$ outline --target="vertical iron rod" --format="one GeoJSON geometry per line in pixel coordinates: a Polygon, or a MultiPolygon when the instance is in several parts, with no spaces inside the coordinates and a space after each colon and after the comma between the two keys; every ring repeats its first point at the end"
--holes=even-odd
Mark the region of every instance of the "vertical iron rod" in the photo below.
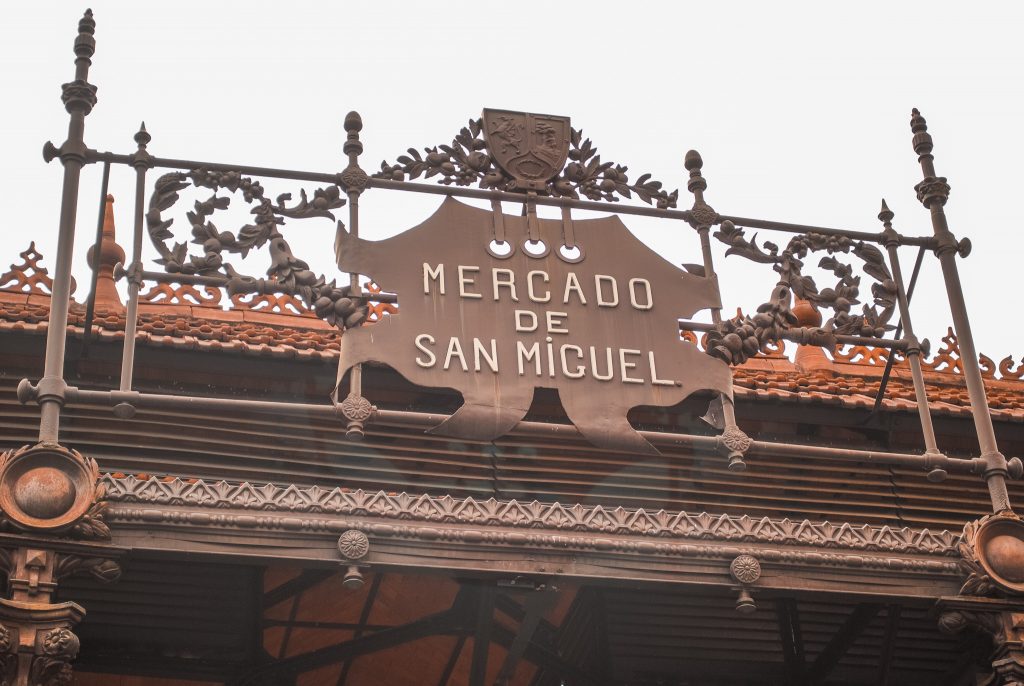
{"type": "Polygon", "coordinates": [[[137,151],[133,156],[133,165],[136,171],[136,178],[132,256],[128,281],[129,296],[126,313],[126,322],[119,391],[130,391],[132,387],[137,326],[139,293],[142,285],[139,273],[142,269],[142,256],[145,182],[147,170],[151,164],[151,158],[146,148],[151,139],[143,122],[134,137],[137,144],[137,151]]]}
{"type": "MultiPolygon", "coordinates": [[[[892,370],[893,364],[895,359],[895,355],[889,354],[887,358],[886,364],[870,415],[874,416],[879,411],[892,370]]],[[[919,275],[921,269],[926,248],[922,246],[919,248],[910,280],[906,288],[906,293],[908,305],[912,300],[914,292],[919,275]]],[[[897,325],[894,335],[894,340],[901,340],[903,329],[901,320],[897,325]]]]}
{"type": "MultiPolygon", "coordinates": [[[[885,243],[897,291],[897,302],[905,338],[910,341],[906,354],[911,370],[913,383],[926,451],[929,454],[939,454],[928,403],[927,392],[921,364],[921,349],[914,332],[898,252],[898,238],[892,228],[891,222],[894,215],[882,200],[882,209],[878,216],[883,223],[886,231],[893,237],[885,243]]],[[[895,351],[890,351],[890,358],[895,357],[895,351]]]]}
{"type": "Polygon", "coordinates": [[[979,365],[979,358],[974,343],[956,262],[958,252],[967,253],[968,244],[959,244],[951,232],[943,208],[950,192],[945,178],[936,176],[932,153],[933,143],[924,118],[914,108],[912,116],[913,147],[922,169],[923,179],[915,188],[919,201],[929,210],[937,245],[935,251],[941,266],[955,331],[959,345],[963,369],[982,458],[988,467],[984,473],[994,512],[1011,509],[1006,483],[1007,461],[999,451],[979,365]]]}
{"type": "Polygon", "coordinates": [[[83,339],[83,350],[87,350],[91,337],[91,330],[94,317],[96,293],[100,263],[100,255],[109,182],[110,163],[105,161],[103,165],[98,218],[95,239],[93,247],[93,262],[91,272],[91,281],[86,310],[83,339]]]}
{"type": "Polygon", "coordinates": [[[41,443],[56,444],[59,438],[60,414],[64,399],[65,384],[63,374],[71,279],[71,273],[81,168],[85,165],[87,148],[84,141],[84,120],[96,102],[95,87],[88,83],[88,74],[95,48],[95,24],[91,10],[87,10],[78,26],[79,32],[74,44],[76,72],[74,81],[62,85],[62,99],[70,116],[67,139],[58,149],[49,143],[44,146],[44,157],[48,162],[58,155],[64,168],[56,265],[51,298],[43,377],[39,384],[40,424],[39,439],[41,443]]]}
{"type": "MultiPolygon", "coordinates": [[[[692,211],[701,243],[702,254],[705,278],[715,280],[717,292],[717,275],[715,271],[709,236],[711,221],[717,216],[704,199],[703,193],[708,184],[701,174],[703,162],[698,152],[690,149],[683,160],[690,177],[686,188],[694,195],[694,207],[692,211]]],[[[722,395],[722,409],[726,428],[736,426],[735,412],[732,400],[722,395]]],[[[711,308],[712,321],[716,326],[721,323],[721,307],[711,308]]],[[[746,468],[742,460],[730,460],[730,468],[737,472],[746,468]]]]}
{"type": "MultiPolygon", "coordinates": [[[[341,176],[341,183],[348,197],[349,205],[349,230],[353,238],[357,239],[359,235],[359,223],[358,200],[368,181],[367,175],[359,166],[358,159],[364,147],[358,137],[363,125],[360,115],[353,110],[347,114],[344,121],[347,138],[342,150],[348,157],[348,164],[341,176]]],[[[357,364],[352,367],[349,377],[349,398],[360,398],[362,394],[362,364],[357,364]]],[[[361,289],[358,273],[349,273],[349,297],[360,304],[361,289]]],[[[346,437],[350,440],[359,440],[364,436],[361,422],[350,418],[347,427],[346,437]]],[[[343,366],[344,356],[339,356],[336,385],[336,393],[340,396],[340,386],[345,370],[343,366]]],[[[339,397],[335,402],[341,402],[339,397]]]]}

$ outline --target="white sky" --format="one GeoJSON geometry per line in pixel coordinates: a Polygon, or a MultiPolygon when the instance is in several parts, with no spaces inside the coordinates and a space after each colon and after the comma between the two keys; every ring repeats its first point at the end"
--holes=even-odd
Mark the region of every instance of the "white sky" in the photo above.
{"type": "MultiPolygon", "coordinates": [[[[364,168],[374,171],[409,148],[446,143],[485,107],[569,115],[608,159],[681,189],[680,208],[690,206],[681,159],[690,147],[702,152],[709,204],[725,214],[876,231],[880,197],[888,199],[898,231],[914,235],[931,234],[930,219],[913,194],[921,173],[910,145],[910,108],[920,107],[934,136],[937,170],[953,185],[947,211],[954,234],[971,237],[975,252],[960,266],[979,350],[996,359],[1024,353],[1015,287],[1022,260],[1016,162],[1024,156],[1022,8],[1012,3],[579,3],[179,2],[93,2],[99,43],[89,81],[98,86],[99,104],[86,121],[86,142],[95,149],[132,152],[132,136],[143,118],[153,138],[149,151],[160,156],[326,171],[343,169],[343,115],[353,108],[363,115],[364,168]]],[[[68,119],[60,102],[60,84],[73,78],[72,44],[85,2],[18,3],[5,9],[5,38],[0,43],[0,81],[5,97],[0,129],[0,176],[8,204],[0,249],[1,272],[33,238],[53,269],[62,172],[59,163],[43,164],[42,143],[64,141],[68,119]]],[[[362,235],[373,239],[393,234],[425,218],[440,198],[374,191],[363,196],[362,235]]],[[[726,308],[752,312],[770,294],[774,273],[716,248],[726,308]]],[[[928,255],[913,308],[917,333],[937,346],[950,320],[936,259],[928,255]]],[[[680,223],[625,218],[638,235],[675,262],[700,262],[694,233],[680,223]]],[[[285,227],[295,254],[332,276],[333,224],[309,219],[285,227]]],[[[84,170],[75,258],[80,300],[89,288],[84,252],[94,236],[101,168],[95,164],[84,170]]],[[[133,171],[116,166],[111,174],[120,244],[131,243],[133,171]]],[[[179,241],[189,236],[183,214],[197,194],[180,203],[175,228],[179,241]]],[[[272,196],[289,190],[297,199],[299,184],[266,182],[272,196]]],[[[256,276],[266,268],[263,254],[245,265],[256,276]]],[[[901,251],[908,279],[916,249],[901,251]]],[[[784,244],[788,236],[761,232],[760,237],[784,244]]],[[[221,230],[240,227],[215,216],[221,230]]],[[[821,288],[832,283],[813,271],[821,288]]]]}

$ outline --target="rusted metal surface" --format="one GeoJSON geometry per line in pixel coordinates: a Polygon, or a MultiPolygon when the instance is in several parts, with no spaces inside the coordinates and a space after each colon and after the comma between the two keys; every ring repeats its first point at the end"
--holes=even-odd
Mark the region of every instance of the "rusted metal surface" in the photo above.
{"type": "Polygon", "coordinates": [[[363,241],[342,232],[337,243],[340,269],[371,275],[382,289],[398,294],[400,311],[374,326],[351,330],[342,339],[342,367],[372,360],[386,363],[420,386],[456,388],[463,396],[465,405],[432,431],[466,439],[488,441],[508,433],[527,414],[535,388],[556,388],[569,419],[592,443],[645,454],[654,449],[630,427],[624,415],[636,405],[671,406],[699,389],[713,389],[731,396],[731,377],[726,364],[704,360],[696,347],[679,339],[677,318],[720,303],[715,282],[677,269],[634,239],[616,218],[577,220],[579,258],[566,259],[562,221],[503,216],[509,255],[496,257],[489,244],[493,239],[493,214],[448,199],[431,218],[410,231],[380,242],[363,241]]]}
{"type": "MultiPolygon", "coordinates": [[[[601,161],[593,144],[561,116],[488,109],[446,145],[409,153],[371,177],[359,167],[361,119],[354,111],[345,118],[347,166],[337,174],[155,158],[143,125],[131,155],[91,151],[84,141],[84,120],[96,103],[96,87],[88,82],[96,25],[89,11],[78,24],[75,79],[62,87],[70,124],[64,144],[44,146],[45,160],[61,159],[65,173],[42,379],[19,386],[19,399],[40,404],[39,445],[8,451],[0,460],[0,510],[16,534],[0,534],[0,563],[10,578],[12,599],[0,601],[0,680],[22,684],[67,682],[79,642],[70,629],[83,615],[78,606],[50,602],[59,577],[82,571],[110,581],[119,574],[115,548],[94,542],[109,537],[97,462],[58,444],[64,403],[111,405],[122,420],[144,407],[344,418],[348,435],[361,438],[368,427],[417,427],[476,442],[524,435],[544,442],[584,437],[604,451],[661,457],[655,446],[717,451],[741,469],[748,454],[922,468],[936,480],[948,471],[983,475],[994,515],[967,525],[957,549],[967,576],[958,596],[940,601],[944,629],[980,628],[993,639],[992,684],[1017,684],[1024,678],[1019,618],[1024,594],[1024,526],[1011,508],[1006,481],[1024,469],[999,451],[956,265],[971,246],[954,238],[943,211],[950,185],[936,173],[925,119],[914,109],[910,127],[924,178],[914,189],[933,220],[933,237],[901,237],[883,206],[883,232],[852,231],[722,215],[705,202],[701,157],[691,150],[684,161],[695,203],[690,210],[675,210],[678,197],[645,174],[631,181],[627,166],[601,161]],[[348,396],[335,387],[334,406],[134,392],[139,292],[147,275],[140,256],[145,227],[169,275],[155,280],[225,288],[230,296],[247,294],[297,297],[319,317],[343,330],[337,382],[349,371],[348,396]],[[897,310],[907,334],[877,347],[905,353],[910,365],[924,443],[924,454],[753,440],[736,425],[729,368],[784,338],[811,345],[860,344],[883,339],[897,310]],[[129,289],[119,391],[68,388],[64,368],[79,179],[83,165],[100,160],[136,170],[135,219],[129,289]],[[981,456],[956,460],[938,452],[923,371],[895,249],[904,244],[931,248],[940,259],[981,456]],[[709,239],[711,235],[754,262],[771,265],[780,278],[769,300],[752,316],[723,320],[709,239]],[[433,218],[382,246],[359,239],[359,198],[363,192],[387,190],[447,195],[433,218]],[[376,409],[364,380],[362,362],[383,361],[420,386],[457,389],[465,402],[453,415],[376,409]],[[339,221],[337,258],[349,284],[315,273],[291,251],[280,228],[287,219],[336,218],[332,211],[348,205],[348,230],[339,221]],[[686,221],[699,235],[703,263],[682,273],[628,235],[618,216],[631,214],[686,221]],[[625,417],[636,406],[672,407],[700,388],[725,398],[705,415],[722,436],[636,430],[625,417]],[[199,255],[174,240],[166,213],[189,186],[214,191],[186,214],[199,255]],[[537,388],[555,389],[572,425],[524,421],[537,388]],[[252,205],[255,222],[233,231],[219,231],[209,219],[229,203],[225,190],[252,205]],[[287,193],[271,201],[254,175],[325,184],[294,202],[287,193]],[[678,320],[706,308],[713,312],[703,352],[679,336],[678,320]],[[270,261],[267,280],[237,273],[224,258],[266,248],[270,261]],[[804,272],[804,260],[815,251],[827,254],[818,264],[838,279],[832,288],[819,289],[804,272]],[[834,312],[823,326],[800,324],[791,297],[834,312]],[[873,283],[872,302],[856,313],[861,283],[844,254],[857,256],[873,283]],[[797,233],[783,248],[746,238],[747,227],[797,233]],[[147,171],[155,167],[175,169],[156,180],[148,211],[143,211],[147,171]],[[372,302],[388,304],[400,306],[367,328],[372,302]],[[611,218],[576,220],[572,209],[610,209],[611,218]],[[492,211],[463,207],[455,197],[488,199],[492,211]],[[560,207],[561,220],[539,219],[537,206],[560,207]],[[385,293],[364,292],[360,275],[374,276],[385,293]],[[523,205],[523,217],[501,214],[505,201],[523,205]],[[411,182],[419,176],[439,178],[440,187],[411,182]],[[635,197],[649,206],[618,204],[635,197]]],[[[211,555],[229,555],[220,527],[259,531],[239,555],[325,562],[329,551],[354,589],[369,566],[431,568],[479,576],[511,571],[602,580],[667,582],[683,568],[697,586],[741,585],[740,609],[754,608],[753,590],[841,591],[854,579],[860,595],[927,596],[951,583],[958,562],[925,550],[924,536],[896,555],[880,553],[881,537],[855,553],[793,549],[772,532],[788,525],[771,522],[712,544],[650,539],[650,531],[609,533],[609,515],[576,521],[563,503],[554,503],[532,523],[449,519],[413,513],[399,525],[395,513],[366,506],[328,516],[318,490],[303,519],[279,514],[256,519],[233,501],[220,513],[179,511],[186,496],[162,502],[159,480],[155,502],[143,507],[126,500],[115,511],[124,543],[211,555]],[[543,530],[547,515],[565,521],[543,530]],[[729,576],[728,563],[750,558],[729,576]],[[894,583],[889,589],[872,588],[871,580],[894,583]]],[[[493,620],[498,595],[491,579],[462,587],[448,611],[251,670],[244,682],[295,674],[439,633],[476,636],[469,671],[472,684],[485,683],[491,642],[508,650],[507,666],[521,657],[560,677],[600,684],[601,677],[530,640],[537,617],[518,635],[493,620]]],[[[856,609],[809,666],[797,598],[774,598],[789,679],[793,683],[825,678],[880,611],[875,603],[856,609]]],[[[827,530],[810,547],[856,548],[857,533],[827,530]]],[[[286,506],[293,513],[306,507],[295,485],[286,506]]],[[[253,498],[239,485],[217,498],[253,498]]],[[[704,539],[720,536],[715,524],[704,539]]]]}

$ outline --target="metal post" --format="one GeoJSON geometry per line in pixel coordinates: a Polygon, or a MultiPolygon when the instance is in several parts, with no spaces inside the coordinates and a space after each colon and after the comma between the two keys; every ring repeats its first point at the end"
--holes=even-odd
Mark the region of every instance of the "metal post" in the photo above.
{"type": "MultiPolygon", "coordinates": [[[[136,171],[136,179],[132,259],[127,271],[129,295],[126,312],[126,323],[119,390],[124,393],[132,389],[139,294],[142,282],[141,273],[143,268],[142,257],[145,182],[147,170],[152,166],[152,158],[146,148],[152,138],[142,121],[139,131],[133,136],[137,144],[137,151],[132,157],[132,164],[136,171]]],[[[118,406],[118,415],[126,418],[134,414],[134,410],[127,402],[118,406]]]]}
{"type": "MultiPolygon", "coordinates": [[[[708,186],[701,173],[703,162],[699,153],[692,149],[685,154],[684,165],[690,176],[687,187],[694,196],[694,205],[691,211],[691,223],[698,232],[701,244],[704,270],[704,276],[717,282],[717,276],[714,267],[709,235],[710,228],[719,215],[704,201],[703,192],[708,186]]],[[[737,427],[733,402],[724,396],[720,396],[722,415],[724,422],[724,436],[729,452],[729,470],[738,472],[747,469],[743,456],[751,440],[737,427]]],[[[716,326],[721,323],[721,308],[711,308],[712,321],[716,326]]]]}
{"type": "Polygon", "coordinates": [[[940,262],[952,316],[954,328],[959,344],[964,373],[982,458],[987,466],[984,474],[988,487],[994,512],[1011,509],[1006,485],[1007,461],[999,451],[989,410],[986,393],[979,365],[979,359],[974,343],[956,263],[957,252],[964,258],[969,253],[970,243],[966,239],[958,243],[949,229],[943,208],[948,198],[950,187],[944,177],[936,177],[932,153],[933,143],[924,119],[916,108],[912,111],[911,128],[914,135],[912,142],[923,172],[923,180],[915,186],[918,199],[930,213],[937,246],[935,252],[940,262]]]}
{"type": "MultiPolygon", "coordinates": [[[[359,230],[358,199],[363,190],[367,187],[368,175],[359,167],[358,158],[364,148],[358,137],[363,125],[360,115],[353,110],[345,116],[344,125],[348,137],[342,150],[348,157],[348,165],[340,176],[341,184],[347,194],[349,202],[349,229],[353,238],[358,238],[359,230]]],[[[349,395],[339,403],[342,413],[348,421],[346,436],[349,440],[360,440],[364,437],[363,424],[373,411],[372,405],[362,396],[362,364],[356,364],[350,371],[349,395]]],[[[362,303],[359,275],[355,273],[349,273],[349,296],[357,303],[362,303]]],[[[341,366],[340,356],[337,380],[339,385],[345,370],[341,366]]]]}
{"type": "Polygon", "coordinates": [[[84,142],[84,121],[96,102],[96,87],[88,83],[88,74],[95,48],[95,24],[91,10],[87,10],[80,21],[74,45],[76,71],[74,80],[62,85],[62,99],[70,116],[67,139],[58,149],[49,142],[44,146],[44,159],[48,162],[58,156],[64,168],[58,243],[45,355],[44,374],[38,386],[38,399],[41,413],[39,439],[41,443],[57,444],[59,436],[60,413],[64,400],[65,383],[63,373],[71,280],[71,270],[80,176],[80,172],[86,161],[87,148],[84,142]]]}
{"type": "MultiPolygon", "coordinates": [[[[881,210],[877,217],[883,222],[886,235],[890,237],[885,244],[888,254],[891,268],[897,291],[897,301],[905,340],[909,341],[906,354],[910,367],[926,451],[926,455],[940,455],[938,448],[930,413],[926,388],[920,359],[922,351],[918,340],[914,334],[907,296],[898,255],[899,237],[892,228],[892,221],[894,214],[888,207],[883,198],[881,210]]],[[[943,481],[948,473],[935,466],[929,473],[928,478],[933,481],[943,481]]],[[[894,349],[889,357],[896,354],[894,349]]]]}

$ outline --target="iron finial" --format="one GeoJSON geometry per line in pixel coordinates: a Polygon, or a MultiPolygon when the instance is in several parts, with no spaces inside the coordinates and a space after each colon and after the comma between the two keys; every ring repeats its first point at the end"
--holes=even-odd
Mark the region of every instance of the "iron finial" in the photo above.
{"type": "Polygon", "coordinates": [[[703,161],[698,151],[694,150],[689,150],[684,157],[684,165],[687,170],[692,172],[695,169],[699,171],[702,167],[703,161]]]}
{"type": "Polygon", "coordinates": [[[79,34],[74,43],[74,52],[78,58],[89,58],[95,53],[95,41],[94,37],[96,24],[91,10],[86,10],[78,25],[78,32],[79,34]]]}
{"type": "Polygon", "coordinates": [[[344,120],[344,127],[347,133],[347,139],[343,147],[343,152],[350,157],[350,165],[355,165],[357,156],[362,153],[363,147],[359,139],[359,133],[363,126],[361,117],[356,111],[351,111],[346,116],[344,120]]]}
{"type": "Polygon", "coordinates": [[[932,137],[927,131],[927,122],[918,109],[914,108],[912,111],[911,128],[914,135],[912,141],[914,151],[919,155],[926,155],[931,153],[933,146],[932,137]]]}
{"type": "Polygon", "coordinates": [[[132,165],[138,170],[152,168],[153,164],[153,158],[147,150],[147,145],[151,142],[152,136],[148,133],[143,120],[138,131],[132,139],[137,143],[137,151],[131,155],[132,165]]]}
{"type": "Polygon", "coordinates": [[[145,148],[148,143],[151,142],[152,138],[146,128],[144,120],[140,125],[139,131],[134,135],[134,139],[140,148],[145,148]]]}
{"type": "MultiPolygon", "coordinates": [[[[707,190],[707,183],[701,173],[703,162],[702,158],[697,150],[689,150],[684,157],[684,167],[689,171],[690,179],[688,182],[687,187],[690,192],[695,194],[699,191],[707,190]]],[[[702,197],[697,199],[702,202],[702,197]]]]}
{"type": "Polygon", "coordinates": [[[95,22],[91,8],[85,10],[82,18],[79,23],[79,32],[92,34],[95,30],[95,22]]]}
{"type": "Polygon", "coordinates": [[[344,122],[344,127],[347,132],[360,132],[363,126],[362,120],[360,114],[356,111],[350,111],[346,116],[344,122]]]}
{"type": "Polygon", "coordinates": [[[878,215],[878,219],[884,223],[888,224],[894,218],[894,214],[889,208],[884,198],[883,198],[881,202],[881,210],[878,215]]]}

